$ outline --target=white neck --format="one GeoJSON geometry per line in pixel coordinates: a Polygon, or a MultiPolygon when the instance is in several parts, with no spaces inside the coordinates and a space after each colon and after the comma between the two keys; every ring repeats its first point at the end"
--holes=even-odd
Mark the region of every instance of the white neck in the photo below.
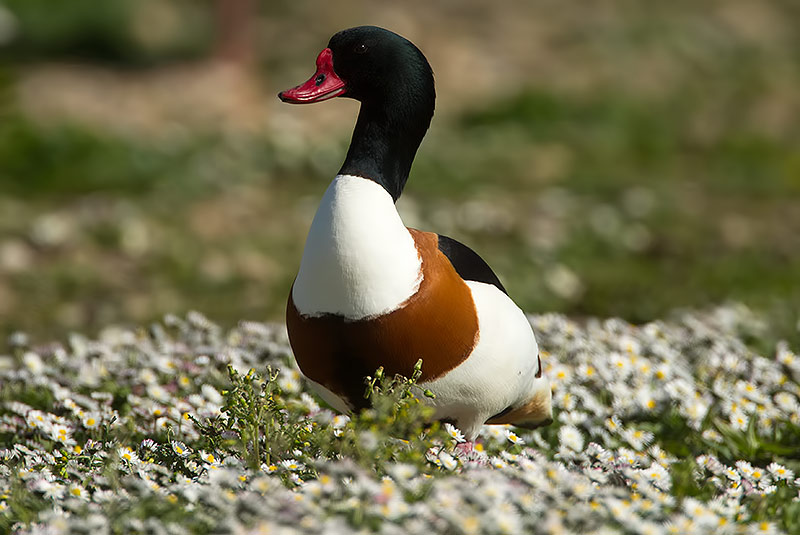
{"type": "Polygon", "coordinates": [[[298,275],[293,288],[292,298],[299,312],[304,315],[338,314],[350,319],[358,319],[386,313],[396,309],[417,291],[422,278],[421,261],[413,239],[400,218],[391,196],[382,186],[365,178],[349,175],[338,175],[329,186],[322,199],[309,231],[298,275]]]}

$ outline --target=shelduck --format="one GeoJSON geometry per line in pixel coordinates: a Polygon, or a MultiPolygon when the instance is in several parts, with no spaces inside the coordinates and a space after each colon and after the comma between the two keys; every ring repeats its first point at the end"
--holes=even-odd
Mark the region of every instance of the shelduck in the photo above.
{"type": "Polygon", "coordinates": [[[362,104],[343,166],[325,192],[309,231],[298,274],[289,294],[286,319],[291,346],[300,369],[329,404],[344,413],[364,406],[364,379],[382,365],[387,373],[410,376],[418,359],[423,359],[420,387],[429,389],[436,397],[427,400],[435,409],[437,418],[454,423],[472,441],[483,424],[510,424],[532,428],[552,422],[551,387],[543,371],[531,325],[487,263],[467,246],[449,237],[405,227],[395,207],[407,180],[415,154],[429,126],[434,111],[435,93],[432,69],[421,51],[405,38],[379,27],[363,26],[337,32],[317,57],[315,74],[303,84],[278,94],[282,101],[295,104],[315,103],[338,97],[354,98],[362,104]]]}

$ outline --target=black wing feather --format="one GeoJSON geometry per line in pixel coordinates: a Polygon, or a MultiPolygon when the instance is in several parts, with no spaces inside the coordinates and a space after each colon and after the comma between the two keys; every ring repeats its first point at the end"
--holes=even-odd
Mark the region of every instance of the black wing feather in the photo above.
{"type": "Polygon", "coordinates": [[[486,262],[475,252],[467,246],[447,236],[438,235],[438,248],[449,260],[459,275],[465,280],[480,282],[494,285],[500,290],[507,295],[507,292],[497,276],[486,262]]]}

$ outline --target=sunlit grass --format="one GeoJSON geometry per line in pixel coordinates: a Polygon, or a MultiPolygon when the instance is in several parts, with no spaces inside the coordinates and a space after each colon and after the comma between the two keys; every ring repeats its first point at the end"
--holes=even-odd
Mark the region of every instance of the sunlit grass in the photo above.
{"type": "MultiPolygon", "coordinates": [[[[794,136],[738,141],[748,130],[722,128],[718,139],[698,141],[692,131],[693,108],[602,96],[580,97],[533,90],[462,116],[459,129],[435,131],[422,149],[400,207],[409,224],[456,237],[474,247],[493,266],[523,309],[584,315],[619,315],[634,321],[648,321],[678,307],[738,300],[770,312],[800,300],[795,274],[800,270],[797,241],[798,212],[792,208],[797,186],[794,136]]],[[[170,311],[197,308],[232,323],[241,318],[280,318],[316,201],[339,164],[340,139],[324,150],[294,151],[291,159],[267,137],[202,135],[170,142],[126,139],[93,133],[77,127],[45,127],[18,117],[0,126],[0,135],[13,142],[4,145],[4,197],[0,202],[0,261],[1,329],[57,332],[76,327],[96,329],[111,321],[144,321],[170,311]]]]}

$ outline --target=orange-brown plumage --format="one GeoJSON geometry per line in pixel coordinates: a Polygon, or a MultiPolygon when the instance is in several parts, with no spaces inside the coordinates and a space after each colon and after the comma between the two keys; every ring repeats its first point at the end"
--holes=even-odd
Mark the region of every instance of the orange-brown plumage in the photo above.
{"type": "Polygon", "coordinates": [[[351,321],[337,315],[305,316],[299,313],[290,294],[287,309],[287,327],[291,344],[299,367],[306,376],[347,400],[353,408],[365,406],[363,377],[374,373],[382,365],[387,373],[410,376],[418,359],[423,359],[421,382],[436,379],[456,367],[470,355],[478,339],[478,321],[470,289],[438,247],[438,235],[409,228],[422,262],[423,277],[418,291],[395,310],[384,315],[351,321]]]}

